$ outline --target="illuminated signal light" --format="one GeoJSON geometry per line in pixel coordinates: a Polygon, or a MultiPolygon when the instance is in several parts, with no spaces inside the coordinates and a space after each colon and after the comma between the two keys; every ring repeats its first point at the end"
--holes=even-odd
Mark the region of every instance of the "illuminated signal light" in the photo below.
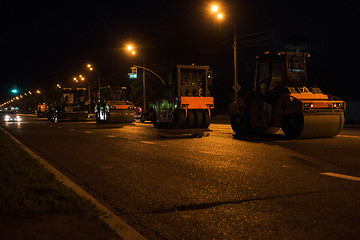
{"type": "Polygon", "coordinates": [[[314,104],[312,103],[304,103],[304,107],[306,108],[310,108],[314,107],[314,104]]]}

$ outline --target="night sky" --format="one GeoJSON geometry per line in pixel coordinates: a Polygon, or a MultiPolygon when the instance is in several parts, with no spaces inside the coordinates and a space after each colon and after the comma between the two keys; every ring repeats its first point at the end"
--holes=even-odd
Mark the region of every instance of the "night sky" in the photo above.
{"type": "MultiPolygon", "coordinates": [[[[223,109],[232,98],[233,72],[233,26],[229,23],[218,24],[209,14],[207,10],[208,1],[162,1],[151,1],[139,0],[126,2],[122,1],[72,1],[1,1],[1,64],[0,103],[11,98],[10,89],[14,84],[22,91],[41,89],[49,94],[60,82],[64,87],[72,85],[72,77],[85,72],[85,64],[91,62],[100,73],[105,82],[128,84],[127,74],[131,65],[145,60],[146,65],[160,72],[169,67],[178,64],[196,64],[209,65],[214,71],[214,90],[215,102],[223,109]],[[137,51],[144,57],[135,59],[127,55],[123,48],[127,42],[132,42],[138,46],[137,51]]],[[[226,17],[236,24],[239,37],[239,61],[240,81],[245,79],[250,60],[265,50],[285,50],[289,44],[303,46],[312,55],[309,75],[311,82],[321,87],[323,91],[347,100],[359,100],[360,81],[357,76],[359,62],[359,4],[355,1],[255,1],[223,1],[226,17]]]]}

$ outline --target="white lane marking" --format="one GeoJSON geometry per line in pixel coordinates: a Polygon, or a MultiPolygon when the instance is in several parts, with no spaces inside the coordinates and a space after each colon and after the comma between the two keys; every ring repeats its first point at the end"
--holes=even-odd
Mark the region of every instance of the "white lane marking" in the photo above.
{"type": "Polygon", "coordinates": [[[140,141],[141,143],[150,144],[156,144],[156,143],[148,141],[140,141]]]}
{"type": "Polygon", "coordinates": [[[106,137],[113,138],[117,137],[116,136],[112,135],[106,135],[106,137]]]}
{"type": "Polygon", "coordinates": [[[349,180],[358,181],[360,181],[360,177],[356,177],[348,175],[341,174],[329,172],[324,172],[326,173],[320,173],[320,174],[333,177],[341,178],[349,180]]]}
{"type": "Polygon", "coordinates": [[[84,133],[91,134],[93,132],[89,131],[84,131],[84,133]]]}
{"type": "Polygon", "coordinates": [[[89,194],[79,186],[72,181],[51,165],[44,159],[39,156],[33,152],[4,129],[0,127],[0,129],[4,131],[7,134],[17,143],[32,157],[38,160],[42,166],[50,172],[55,175],[56,179],[68,187],[75,191],[76,194],[90,201],[99,211],[99,218],[101,219],[124,240],[146,240],[146,238],[136,231],[123,220],[107,208],[96,199],[89,194]]]}
{"type": "Polygon", "coordinates": [[[360,136],[356,136],[346,135],[338,135],[339,137],[352,138],[360,138],[360,136]]]}

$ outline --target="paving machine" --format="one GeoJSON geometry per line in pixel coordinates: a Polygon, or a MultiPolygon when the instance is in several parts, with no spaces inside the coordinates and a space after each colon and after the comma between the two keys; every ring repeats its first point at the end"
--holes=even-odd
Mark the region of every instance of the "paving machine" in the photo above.
{"type": "Polygon", "coordinates": [[[177,65],[177,71],[169,74],[169,80],[165,87],[165,98],[153,102],[152,106],[149,107],[153,109],[152,116],[152,124],[157,128],[169,127],[180,128],[208,128],[211,121],[211,112],[210,110],[214,108],[214,99],[210,95],[210,89],[212,81],[212,76],[211,71],[208,66],[197,66],[193,64],[191,65],[177,65]]]}
{"type": "Polygon", "coordinates": [[[134,121],[135,109],[134,105],[130,102],[125,99],[126,91],[126,87],[112,87],[109,86],[105,87],[101,87],[100,92],[99,100],[95,107],[95,117],[97,123],[131,123],[134,121]]]}
{"type": "Polygon", "coordinates": [[[56,122],[61,119],[76,121],[85,121],[88,116],[88,103],[86,98],[87,94],[86,88],[62,88],[60,91],[60,95],[57,100],[55,104],[49,106],[48,116],[48,120],[56,122]]]}
{"type": "Polygon", "coordinates": [[[37,105],[37,109],[36,113],[38,118],[42,118],[46,117],[47,111],[48,111],[48,107],[44,102],[43,104],[39,104],[37,105]]]}
{"type": "Polygon", "coordinates": [[[297,51],[295,52],[277,52],[273,53],[265,52],[265,54],[257,57],[256,62],[255,76],[252,88],[245,94],[230,104],[231,124],[233,130],[237,135],[242,136],[252,134],[274,133],[281,128],[286,136],[290,138],[311,138],[332,137],[338,135],[344,126],[344,118],[345,102],[337,97],[323,93],[318,87],[306,87],[306,66],[307,60],[310,55],[307,53],[297,51]]]}

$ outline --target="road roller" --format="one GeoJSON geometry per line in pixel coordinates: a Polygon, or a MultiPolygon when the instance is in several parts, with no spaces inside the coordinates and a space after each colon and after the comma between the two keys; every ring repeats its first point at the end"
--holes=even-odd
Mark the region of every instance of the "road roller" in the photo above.
{"type": "Polygon", "coordinates": [[[50,103],[46,115],[49,121],[56,122],[59,120],[78,121],[83,121],[87,119],[88,115],[88,104],[89,102],[87,98],[87,88],[61,88],[59,94],[55,98],[54,102],[50,103]]]}
{"type": "Polygon", "coordinates": [[[97,123],[131,123],[134,121],[135,109],[134,105],[130,102],[125,99],[126,93],[126,87],[120,87],[116,86],[116,87],[107,86],[105,87],[101,87],[100,92],[99,99],[95,107],[95,117],[97,123]]]}
{"type": "Polygon", "coordinates": [[[152,109],[151,115],[153,124],[155,128],[177,128],[181,129],[186,128],[208,128],[211,122],[211,111],[214,107],[214,99],[210,95],[210,89],[212,82],[212,75],[209,66],[190,64],[192,65],[177,65],[176,70],[174,71],[170,71],[168,81],[164,88],[164,96],[156,101],[153,101],[149,109],[152,109]]]}
{"type": "Polygon", "coordinates": [[[231,127],[238,136],[245,136],[255,134],[268,134],[275,133],[281,128],[284,134],[289,138],[316,138],[333,137],[339,134],[344,126],[344,112],[347,104],[339,98],[322,92],[320,88],[306,86],[307,79],[306,68],[307,62],[310,54],[298,51],[293,52],[266,52],[256,58],[254,79],[249,89],[243,91],[235,101],[230,104],[231,127]]]}

